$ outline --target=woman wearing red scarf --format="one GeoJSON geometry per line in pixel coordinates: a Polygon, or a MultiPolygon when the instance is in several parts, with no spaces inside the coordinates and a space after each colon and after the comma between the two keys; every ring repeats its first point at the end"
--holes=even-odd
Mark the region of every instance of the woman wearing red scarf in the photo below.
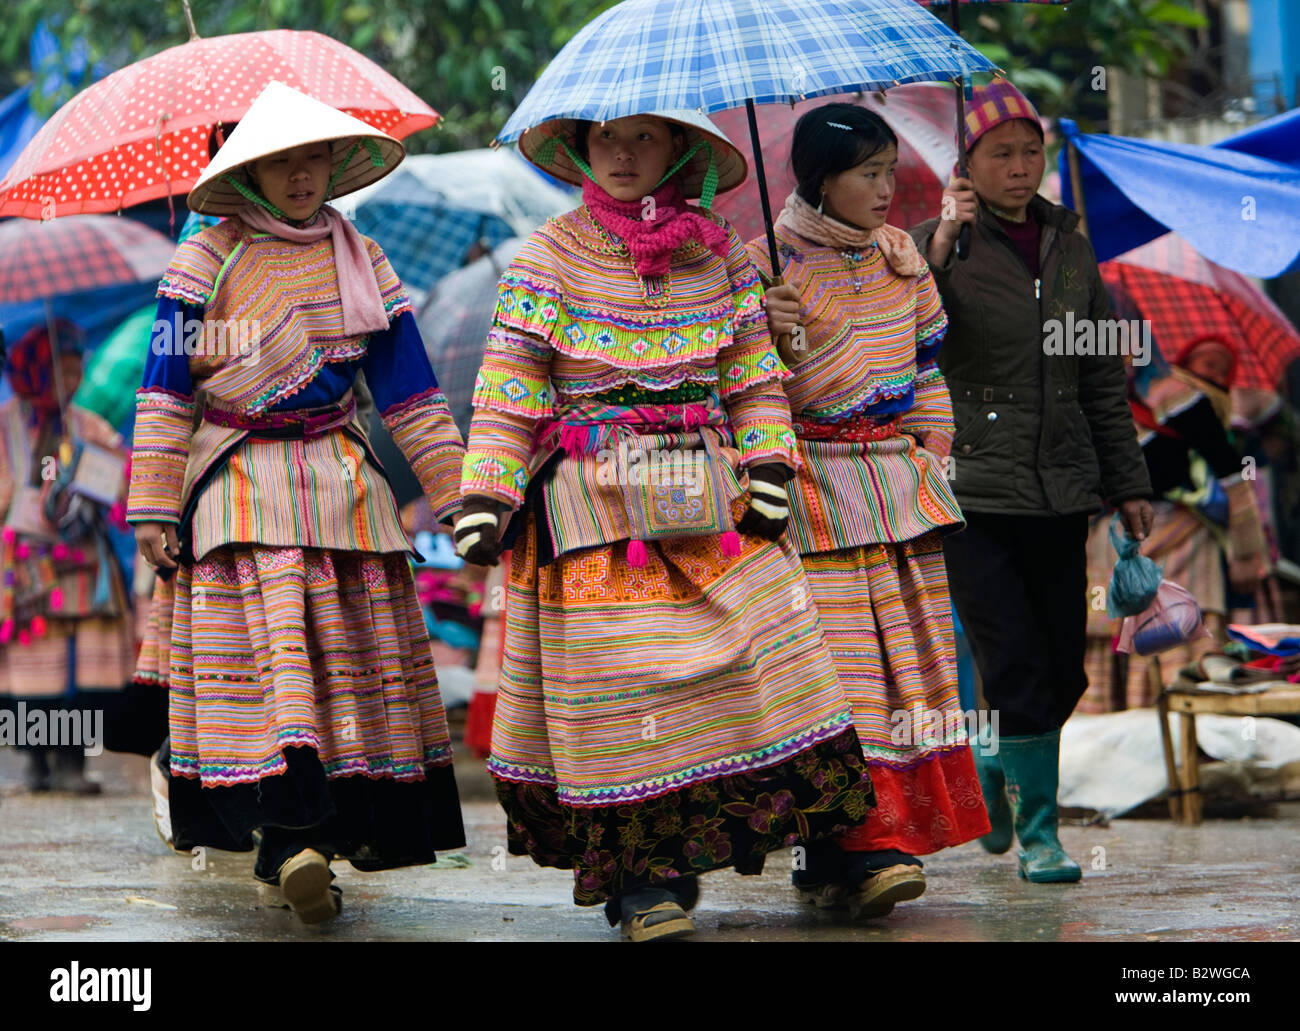
{"type": "Polygon", "coordinates": [[[535,232],[501,278],[498,305],[477,387],[456,530],[458,549],[471,562],[494,563],[503,539],[513,550],[506,607],[507,634],[489,765],[507,816],[510,849],[543,865],[574,870],[576,904],[605,904],[607,918],[635,941],[691,934],[697,875],[722,866],[756,874],[768,852],[821,839],[863,819],[872,799],[850,712],[826,648],[798,557],[778,541],[789,515],[785,486],[799,461],[781,380],[785,375],[766,328],[758,277],[735,233],[706,210],[714,193],[744,181],[744,160],[708,121],[691,113],[624,117],[598,125],[559,118],[528,132],[523,153],[548,172],[583,186],[583,204],[535,232]]]}

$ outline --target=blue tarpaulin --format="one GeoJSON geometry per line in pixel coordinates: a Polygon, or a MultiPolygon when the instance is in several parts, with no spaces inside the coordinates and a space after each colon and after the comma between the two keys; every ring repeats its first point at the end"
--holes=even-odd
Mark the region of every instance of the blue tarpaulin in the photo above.
{"type": "MultiPolygon", "coordinates": [[[[1272,278],[1300,266],[1300,168],[1227,147],[1158,142],[1099,134],[1081,134],[1073,120],[1061,119],[1061,131],[1078,149],[1089,235],[1099,261],[1115,257],[1170,231],[1177,232],[1205,257],[1225,267],[1261,278],[1272,278]]],[[[1064,205],[1075,206],[1066,151],[1063,147],[1059,158],[1064,205]]],[[[1264,146],[1271,135],[1245,141],[1247,147],[1264,146]]]]}
{"type": "Polygon", "coordinates": [[[1261,122],[1238,134],[1213,145],[1218,148],[1238,151],[1300,168],[1300,107],[1261,122]]]}

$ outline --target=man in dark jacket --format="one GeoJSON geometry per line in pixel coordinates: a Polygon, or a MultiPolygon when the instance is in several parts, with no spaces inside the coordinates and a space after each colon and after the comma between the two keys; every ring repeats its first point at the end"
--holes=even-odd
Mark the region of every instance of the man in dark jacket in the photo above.
{"type": "Polygon", "coordinates": [[[942,215],[911,230],[930,266],[951,323],[938,360],[952,396],[956,427],[949,473],[968,525],[944,545],[952,594],[981,674],[986,702],[997,714],[1001,737],[995,755],[977,747],[977,763],[993,830],[982,842],[991,852],[1007,851],[1013,827],[1021,844],[1020,875],[1034,882],[1077,881],[1082,875],[1058,843],[1056,806],[1060,731],[1085,689],[1087,516],[1107,502],[1118,509],[1130,535],[1143,540],[1152,525],[1151,490],[1126,396],[1124,352],[1138,343],[1118,334],[1090,243],[1079,230],[1077,215],[1036,195],[1045,167],[1042,129],[1034,108],[1009,82],[998,80],[977,90],[966,119],[970,180],[956,179],[945,193],[942,215]],[[954,246],[963,223],[971,225],[969,259],[956,260],[954,246]]]}

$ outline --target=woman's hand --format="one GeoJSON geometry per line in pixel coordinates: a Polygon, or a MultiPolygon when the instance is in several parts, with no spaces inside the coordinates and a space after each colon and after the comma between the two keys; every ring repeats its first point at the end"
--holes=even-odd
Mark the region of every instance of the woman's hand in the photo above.
{"type": "Polygon", "coordinates": [[[926,257],[931,264],[938,266],[943,265],[954,247],[963,224],[975,225],[978,209],[978,199],[971,181],[965,178],[951,178],[948,187],[944,190],[941,203],[940,220],[931,238],[926,257]]]}
{"type": "Polygon", "coordinates": [[[1154,519],[1154,511],[1149,501],[1142,498],[1124,500],[1117,506],[1122,522],[1129,537],[1139,541],[1144,541],[1150,533],[1154,519]]]}
{"type": "Polygon", "coordinates": [[[789,473],[785,466],[773,462],[751,466],[748,471],[749,479],[750,504],[737,527],[738,532],[762,537],[771,541],[777,541],[785,531],[789,517],[788,496],[785,486],[789,473]]]}
{"type": "Polygon", "coordinates": [[[484,566],[497,566],[501,549],[500,542],[501,516],[510,509],[507,505],[493,498],[481,495],[466,495],[455,522],[454,538],[457,554],[469,564],[484,566]]]}
{"type": "Polygon", "coordinates": [[[792,334],[800,324],[800,297],[796,288],[790,284],[768,287],[764,295],[764,303],[767,314],[769,328],[774,339],[782,334],[792,334]]]}
{"type": "Polygon", "coordinates": [[[175,557],[179,555],[179,545],[176,525],[171,523],[151,522],[143,522],[135,525],[134,534],[139,552],[153,568],[177,568],[175,557]]]}

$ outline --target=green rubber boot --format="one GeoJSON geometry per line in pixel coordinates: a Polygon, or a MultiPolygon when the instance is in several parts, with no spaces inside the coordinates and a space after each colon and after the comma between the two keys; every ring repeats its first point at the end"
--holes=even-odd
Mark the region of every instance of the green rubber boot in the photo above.
{"type": "Polygon", "coordinates": [[[1059,744],[1060,730],[1048,734],[1000,738],[999,757],[1005,776],[1015,832],[1022,848],[1019,858],[1019,876],[1035,883],[1075,883],[1081,879],[1081,869],[1064,851],[1058,839],[1057,793],[1059,782],[1059,744]]]}
{"type": "Polygon", "coordinates": [[[991,832],[979,838],[981,846],[990,854],[1003,854],[1009,850],[1013,839],[1012,817],[1006,793],[1005,775],[998,755],[984,755],[979,745],[975,745],[972,750],[981,789],[991,825],[991,832]]]}

